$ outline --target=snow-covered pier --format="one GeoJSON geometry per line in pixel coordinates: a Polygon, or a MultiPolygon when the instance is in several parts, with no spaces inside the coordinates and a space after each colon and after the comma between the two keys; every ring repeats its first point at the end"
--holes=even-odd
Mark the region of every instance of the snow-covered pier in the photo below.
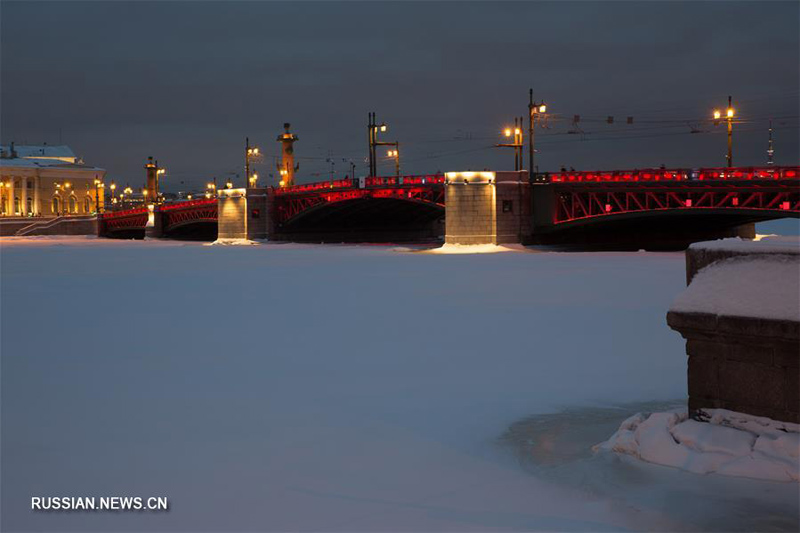
{"type": "Polygon", "coordinates": [[[800,422],[800,400],[798,394],[800,383],[800,243],[797,238],[750,241],[732,239],[692,245],[687,252],[687,276],[691,281],[687,289],[678,296],[667,316],[668,324],[687,340],[689,407],[690,413],[695,414],[702,408],[721,408],[794,423],[800,422]]]}

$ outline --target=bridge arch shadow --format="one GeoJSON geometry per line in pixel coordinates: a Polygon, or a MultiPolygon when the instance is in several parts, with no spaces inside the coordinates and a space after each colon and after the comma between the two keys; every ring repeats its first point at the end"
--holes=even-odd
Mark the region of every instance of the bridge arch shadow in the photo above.
{"type": "Polygon", "coordinates": [[[443,205],[412,199],[364,197],[360,198],[320,204],[304,211],[277,227],[275,239],[280,240],[289,240],[311,242],[424,242],[438,239],[443,236],[445,210],[443,205]]]}

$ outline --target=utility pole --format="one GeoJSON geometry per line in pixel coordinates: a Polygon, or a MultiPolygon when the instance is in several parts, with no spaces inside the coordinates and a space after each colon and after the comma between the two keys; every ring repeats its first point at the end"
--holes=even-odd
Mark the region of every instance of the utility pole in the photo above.
{"type": "Polygon", "coordinates": [[[374,163],[374,137],[375,133],[374,114],[373,112],[369,112],[368,117],[368,129],[369,163],[369,175],[370,177],[374,176],[375,172],[374,163]]]}
{"type": "Polygon", "coordinates": [[[384,122],[379,125],[376,122],[376,112],[369,112],[368,130],[369,148],[370,177],[376,176],[377,172],[377,157],[376,150],[377,146],[394,146],[396,143],[378,141],[378,132],[387,132],[387,126],[384,122]]]}
{"type": "Polygon", "coordinates": [[[732,97],[728,96],[727,123],[728,144],[727,165],[728,167],[732,167],[732,120],[734,114],[732,104],[732,97]]]}
{"type": "Polygon", "coordinates": [[[773,137],[772,135],[773,131],[772,124],[772,120],[770,120],[769,125],[769,137],[767,155],[767,165],[770,166],[774,165],[774,158],[773,137]]]}
{"type": "Polygon", "coordinates": [[[524,137],[522,129],[524,124],[524,117],[515,117],[514,128],[506,128],[503,132],[504,136],[509,138],[513,136],[513,142],[509,143],[500,143],[495,146],[500,147],[509,147],[514,148],[514,170],[517,171],[522,170],[523,164],[523,151],[524,137]]]}
{"type": "Polygon", "coordinates": [[[400,171],[399,148],[399,142],[392,143],[382,143],[388,145],[396,147],[394,150],[388,150],[387,155],[389,157],[394,158],[395,162],[395,171],[396,176],[400,177],[400,171]]]}
{"type": "Polygon", "coordinates": [[[250,173],[250,154],[249,137],[246,137],[245,158],[246,162],[246,166],[245,170],[246,180],[245,187],[248,187],[249,183],[250,173]]]}
{"type": "Polygon", "coordinates": [[[534,163],[535,146],[534,145],[534,131],[536,118],[537,114],[544,114],[546,111],[546,106],[544,102],[539,103],[535,103],[533,97],[533,90],[532,87],[529,91],[529,103],[528,107],[529,115],[529,167],[529,174],[532,178],[536,171],[534,163]]]}

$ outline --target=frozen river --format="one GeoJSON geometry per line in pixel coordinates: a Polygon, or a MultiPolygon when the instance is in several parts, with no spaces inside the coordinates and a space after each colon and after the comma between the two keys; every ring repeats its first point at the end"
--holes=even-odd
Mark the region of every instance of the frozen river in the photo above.
{"type": "Polygon", "coordinates": [[[590,452],[591,445],[608,437],[631,411],[683,402],[686,391],[686,361],[682,339],[666,325],[665,312],[685,282],[683,253],[510,253],[475,255],[405,253],[378,246],[269,245],[228,247],[170,242],[129,242],[71,238],[31,239],[2,242],[2,530],[286,531],[685,530],[797,530],[797,485],[695,475],[590,452]],[[30,496],[117,496],[168,496],[171,510],[165,513],[31,513],[30,496]]]}

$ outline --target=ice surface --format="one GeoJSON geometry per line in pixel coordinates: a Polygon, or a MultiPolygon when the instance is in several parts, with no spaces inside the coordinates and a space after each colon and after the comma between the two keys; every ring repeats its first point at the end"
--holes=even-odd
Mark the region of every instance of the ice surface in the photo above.
{"type": "Polygon", "coordinates": [[[756,417],[729,411],[708,409],[704,411],[708,421],[701,422],[687,418],[687,412],[670,412],[654,413],[647,416],[639,414],[626,420],[609,440],[595,447],[599,451],[610,451],[630,455],[652,463],[673,467],[700,474],[714,473],[758,479],[797,482],[800,476],[797,448],[800,443],[797,425],[759,418],[758,433],[742,429],[741,420],[756,417]]]}
{"type": "MultiPolygon", "coordinates": [[[[753,481],[722,501],[719,490],[660,471],[625,474],[635,484],[623,493],[595,491],[593,483],[619,475],[619,465],[594,457],[588,467],[570,458],[569,449],[591,456],[591,445],[611,434],[605,429],[593,439],[541,440],[541,447],[562,455],[576,483],[519,468],[497,444],[497,438],[517,419],[609,404],[685,397],[685,353],[681,337],[666,326],[664,312],[684,283],[683,253],[518,253],[455,255],[392,252],[388,247],[267,244],[259,246],[215,246],[165,241],[117,241],[75,238],[0,239],[2,427],[2,530],[82,531],[289,531],[686,530],[743,513],[774,517],[778,529],[794,529],[791,485],[753,481]],[[168,495],[170,513],[30,513],[31,495],[168,495]],[[711,503],[684,515],[671,495],[683,490],[706,494],[711,503]]],[[[615,427],[631,413],[616,411],[611,424],[615,427]]]]}
{"type": "Polygon", "coordinates": [[[800,257],[777,255],[775,256],[747,256],[735,257],[714,263],[700,270],[687,288],[676,297],[671,307],[673,311],[685,312],[708,313],[720,315],[800,321],[800,257]]]}

